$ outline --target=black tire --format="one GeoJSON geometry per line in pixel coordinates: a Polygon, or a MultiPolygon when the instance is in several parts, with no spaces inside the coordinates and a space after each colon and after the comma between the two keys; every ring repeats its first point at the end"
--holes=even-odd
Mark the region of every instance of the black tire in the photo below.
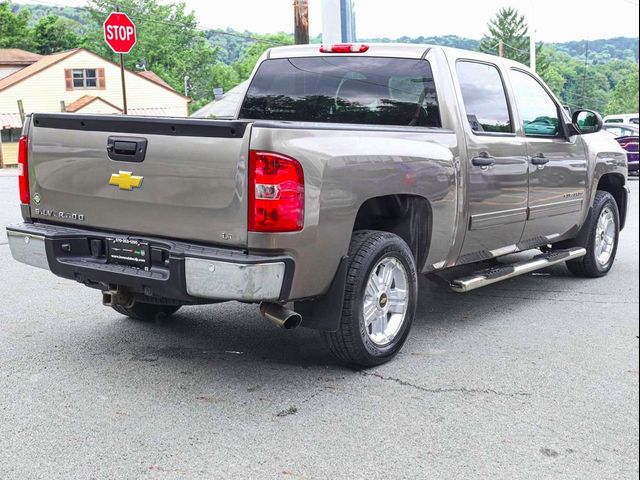
{"type": "Polygon", "coordinates": [[[115,311],[132,319],[142,321],[154,321],[171,316],[180,309],[181,305],[172,305],[152,304],[135,301],[131,306],[116,305],[112,307],[115,311]]]}
{"type": "MultiPolygon", "coordinates": [[[[405,242],[399,237],[391,233],[376,231],[358,231],[353,234],[349,250],[349,262],[342,313],[339,329],[335,332],[321,332],[322,339],[328,348],[340,361],[353,366],[368,367],[382,364],[392,359],[403,345],[408,335],[416,310],[418,285],[415,261],[411,251],[405,242]],[[399,260],[403,267],[406,280],[407,301],[404,319],[392,340],[383,346],[373,342],[367,331],[363,314],[363,305],[367,283],[373,268],[386,258],[399,260]]],[[[386,298],[381,306],[386,304],[386,298]]]]}
{"type": "Polygon", "coordinates": [[[577,246],[584,247],[587,251],[586,255],[579,259],[566,262],[566,264],[571,273],[576,276],[590,278],[597,278],[606,275],[611,269],[615,260],[618,246],[620,223],[618,207],[613,197],[610,193],[603,191],[597,191],[592,209],[580,239],[573,243],[573,246],[577,246]],[[613,246],[609,260],[603,264],[598,261],[596,253],[596,238],[599,220],[602,213],[606,208],[613,213],[615,228],[615,236],[613,246]]]}

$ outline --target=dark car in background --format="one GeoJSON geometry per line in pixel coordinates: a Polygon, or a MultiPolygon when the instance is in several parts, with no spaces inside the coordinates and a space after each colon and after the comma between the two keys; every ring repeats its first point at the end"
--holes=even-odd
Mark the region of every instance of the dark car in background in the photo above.
{"type": "Polygon", "coordinates": [[[621,146],[627,153],[628,167],[630,174],[639,175],[639,134],[640,126],[633,124],[605,123],[603,127],[606,131],[614,135],[621,146]]]}

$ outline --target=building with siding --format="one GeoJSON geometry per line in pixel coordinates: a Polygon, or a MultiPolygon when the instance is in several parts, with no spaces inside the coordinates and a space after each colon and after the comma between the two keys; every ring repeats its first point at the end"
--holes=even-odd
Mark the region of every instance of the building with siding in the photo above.
{"type": "Polygon", "coordinates": [[[22,69],[36,62],[42,58],[42,56],[34,53],[18,49],[0,49],[0,79],[10,75],[21,69],[22,69]]]}
{"type": "MultiPolygon", "coordinates": [[[[0,165],[16,164],[15,146],[22,124],[20,115],[35,112],[68,112],[90,114],[122,114],[122,93],[119,66],[85,49],[77,49],[45,56],[38,56],[14,49],[0,49],[0,59],[4,59],[5,64],[0,63],[0,67],[9,71],[9,62],[12,54],[26,65],[13,64],[14,70],[3,78],[0,74],[0,152],[0,165]],[[18,108],[21,103],[23,112],[18,108]]],[[[152,71],[136,72],[125,70],[125,78],[127,94],[128,114],[135,115],[168,116],[187,117],[189,98],[174,89],[152,71]]]]}

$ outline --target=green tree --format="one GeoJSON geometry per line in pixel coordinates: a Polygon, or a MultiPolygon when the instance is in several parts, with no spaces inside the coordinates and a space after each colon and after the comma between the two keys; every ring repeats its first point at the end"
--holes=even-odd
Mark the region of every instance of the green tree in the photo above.
{"type": "Polygon", "coordinates": [[[529,64],[529,47],[528,26],[523,15],[522,15],[515,9],[510,7],[500,9],[494,18],[490,20],[487,26],[489,34],[484,36],[480,43],[480,51],[485,53],[498,54],[499,41],[503,41],[505,52],[505,57],[525,64],[529,64]]]}
{"type": "Polygon", "coordinates": [[[67,19],[53,15],[48,15],[40,18],[33,28],[32,32],[33,36],[33,43],[37,52],[41,54],[45,55],[78,47],[82,44],[82,38],[75,32],[73,22],[67,19]]]}
{"type": "Polygon", "coordinates": [[[294,43],[294,39],[291,35],[284,33],[277,33],[279,34],[264,35],[255,38],[260,38],[246,49],[241,58],[232,64],[238,74],[241,81],[248,79],[252,72],[258,60],[263,53],[271,47],[283,45],[290,45],[294,43]]]}
{"type": "Polygon", "coordinates": [[[233,67],[222,62],[217,62],[212,69],[212,83],[215,88],[222,88],[225,92],[239,84],[242,80],[235,69],[233,67]]]}
{"type": "Polygon", "coordinates": [[[618,82],[612,92],[606,108],[606,114],[631,113],[639,111],[639,75],[638,66],[636,63],[634,71],[618,82]]]}
{"type": "Polygon", "coordinates": [[[22,9],[15,13],[12,12],[9,2],[4,1],[0,3],[0,48],[18,48],[28,50],[33,49],[31,30],[28,26],[30,15],[29,11],[22,9]]]}

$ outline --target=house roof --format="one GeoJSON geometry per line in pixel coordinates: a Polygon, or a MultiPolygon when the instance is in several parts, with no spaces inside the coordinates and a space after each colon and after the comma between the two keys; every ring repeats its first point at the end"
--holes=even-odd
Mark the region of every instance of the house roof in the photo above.
{"type": "Polygon", "coordinates": [[[5,129],[18,128],[22,128],[22,122],[19,113],[0,113],[0,130],[5,129]]]}
{"type": "Polygon", "coordinates": [[[8,76],[0,79],[0,92],[7,88],[38,73],[67,58],[78,52],[81,49],[75,49],[41,57],[39,60],[8,76]]]}
{"type": "Polygon", "coordinates": [[[145,77],[145,78],[154,82],[166,88],[168,88],[174,91],[177,91],[172,87],[163,79],[155,73],[152,71],[143,71],[141,72],[137,72],[139,75],[145,77]]]}
{"type": "Polygon", "coordinates": [[[84,95],[75,101],[65,107],[65,111],[72,113],[78,112],[80,110],[95,101],[99,101],[108,105],[119,111],[123,111],[121,108],[107,101],[101,97],[97,96],[88,95],[84,95]]]}
{"type": "Polygon", "coordinates": [[[41,55],[15,48],[5,49],[0,49],[0,65],[9,65],[24,66],[29,65],[36,62],[42,58],[41,55]]]}
{"type": "MultiPolygon", "coordinates": [[[[119,67],[117,64],[101,57],[94,53],[84,48],[80,48],[41,57],[38,61],[6,77],[0,79],[0,92],[56,64],[57,63],[70,57],[81,51],[87,52],[99,58],[103,61],[119,67]]],[[[138,76],[178,95],[189,101],[192,100],[188,97],[183,95],[171,87],[158,76],[153,74],[158,80],[153,79],[139,73],[127,69],[129,73],[138,76]]]]}

